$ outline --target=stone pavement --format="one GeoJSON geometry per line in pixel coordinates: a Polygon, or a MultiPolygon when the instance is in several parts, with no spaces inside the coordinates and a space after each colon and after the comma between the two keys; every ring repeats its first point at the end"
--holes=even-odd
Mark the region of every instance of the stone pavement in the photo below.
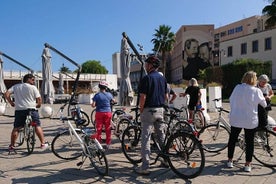
{"type": "MultiPolygon", "coordinates": [[[[12,128],[13,117],[13,108],[8,106],[4,116],[0,116],[0,183],[6,184],[13,183],[28,183],[33,184],[60,183],[64,184],[77,183],[114,183],[118,184],[123,183],[175,183],[212,184],[217,183],[230,184],[234,183],[239,184],[243,183],[260,184],[274,184],[276,179],[276,172],[275,168],[268,168],[261,165],[257,161],[253,160],[253,168],[251,173],[243,172],[244,155],[234,164],[234,168],[230,169],[225,167],[226,159],[226,150],[220,153],[211,153],[205,152],[206,160],[205,167],[200,176],[190,180],[184,180],[179,178],[168,168],[160,168],[158,163],[151,168],[152,173],[148,176],[139,176],[133,171],[133,167],[127,160],[122,153],[120,144],[117,138],[113,136],[113,143],[112,147],[107,153],[107,157],[109,164],[109,176],[100,177],[97,173],[90,165],[88,161],[85,162],[83,167],[79,169],[76,165],[81,159],[68,161],[62,160],[58,158],[52,153],[50,148],[44,151],[37,147],[35,148],[34,153],[30,155],[26,155],[26,146],[24,145],[18,148],[16,156],[13,154],[9,155],[7,150],[10,140],[10,132],[12,128]]],[[[56,133],[63,127],[62,123],[58,120],[46,118],[41,118],[45,136],[47,141],[51,142],[56,133]]],[[[92,108],[88,105],[81,105],[84,111],[90,115],[92,108]]],[[[53,117],[55,117],[60,104],[55,104],[51,107],[55,110],[53,117]]],[[[275,119],[276,117],[276,106],[269,114],[275,119]]],[[[241,149],[236,148],[235,159],[241,155],[241,149]]],[[[210,113],[212,119],[216,113],[210,113]]],[[[222,104],[227,108],[229,104],[222,104]]],[[[37,141],[37,146],[40,146],[37,141]]]]}

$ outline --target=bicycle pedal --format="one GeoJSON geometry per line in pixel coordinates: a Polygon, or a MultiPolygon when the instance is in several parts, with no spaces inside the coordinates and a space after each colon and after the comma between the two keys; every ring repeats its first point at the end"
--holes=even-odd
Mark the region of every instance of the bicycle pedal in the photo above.
{"type": "Polygon", "coordinates": [[[75,165],[79,166],[83,165],[84,162],[82,161],[80,162],[79,162],[75,165]]]}
{"type": "Polygon", "coordinates": [[[17,154],[16,150],[11,150],[13,151],[9,151],[8,155],[15,154],[17,154]]]}

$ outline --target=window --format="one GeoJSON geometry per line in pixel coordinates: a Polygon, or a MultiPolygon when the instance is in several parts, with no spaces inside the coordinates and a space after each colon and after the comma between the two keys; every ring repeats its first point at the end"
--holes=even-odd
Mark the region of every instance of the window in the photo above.
{"type": "Polygon", "coordinates": [[[271,50],[272,48],[272,41],[270,36],[269,38],[265,38],[265,50],[271,50]]]}
{"type": "Polygon", "coordinates": [[[231,46],[230,45],[227,49],[227,57],[232,57],[233,55],[233,47],[231,46]]]}
{"type": "Polygon", "coordinates": [[[218,33],[214,35],[214,39],[219,39],[219,34],[218,33]]]}
{"type": "Polygon", "coordinates": [[[241,55],[247,54],[247,43],[242,43],[241,46],[241,55]]]}
{"type": "Polygon", "coordinates": [[[240,26],[235,28],[235,32],[237,32],[237,33],[242,31],[244,29],[242,28],[244,27],[240,26]]]}
{"type": "Polygon", "coordinates": [[[258,40],[256,40],[252,42],[252,51],[253,53],[258,52],[258,40]]]}
{"type": "Polygon", "coordinates": [[[235,33],[235,29],[232,29],[228,30],[228,35],[234,34],[235,33]]]}
{"type": "Polygon", "coordinates": [[[220,33],[220,37],[222,37],[226,36],[226,31],[220,33]]]}

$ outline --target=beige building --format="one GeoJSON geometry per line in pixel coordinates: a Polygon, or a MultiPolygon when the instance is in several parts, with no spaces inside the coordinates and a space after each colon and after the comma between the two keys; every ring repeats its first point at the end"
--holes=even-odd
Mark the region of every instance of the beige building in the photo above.
{"type": "Polygon", "coordinates": [[[266,16],[255,16],[224,26],[215,30],[215,42],[217,41],[219,47],[215,48],[217,51],[218,61],[223,65],[231,62],[238,59],[243,58],[250,58],[257,59],[263,61],[272,61],[272,79],[276,79],[276,57],[275,53],[276,45],[276,29],[266,29],[265,24],[266,16]]]}
{"type": "Polygon", "coordinates": [[[170,74],[171,82],[177,83],[182,81],[183,69],[185,66],[184,41],[189,38],[194,38],[201,42],[205,42],[206,37],[209,44],[210,52],[209,61],[211,65],[221,65],[226,64],[240,58],[249,58],[258,59],[264,61],[272,61],[272,79],[276,79],[276,56],[273,52],[276,48],[276,29],[266,29],[265,24],[266,16],[254,16],[214,29],[214,25],[200,25],[182,26],[176,33],[176,41],[172,55],[169,68],[171,69],[170,74]]]}
{"type": "MultiPolygon", "coordinates": [[[[202,25],[182,25],[175,34],[176,36],[176,41],[172,52],[167,62],[168,65],[166,74],[170,83],[181,83],[183,80],[183,70],[187,65],[188,52],[185,51],[185,42],[190,39],[196,39],[198,47],[198,52],[201,45],[208,45],[208,49],[207,54],[197,53],[201,57],[209,62],[210,66],[223,65],[241,58],[251,58],[263,61],[272,61],[272,79],[276,80],[276,29],[266,29],[265,24],[266,16],[253,16],[218,28],[214,28],[214,25],[210,24],[202,25]]],[[[131,72],[130,77],[132,82],[132,86],[135,91],[137,89],[140,77],[141,65],[134,56],[131,65],[131,72]]],[[[113,73],[118,75],[118,84],[120,81],[120,53],[114,53],[112,57],[113,59],[113,73]]],[[[146,55],[145,53],[140,55],[145,59],[146,55]]]]}

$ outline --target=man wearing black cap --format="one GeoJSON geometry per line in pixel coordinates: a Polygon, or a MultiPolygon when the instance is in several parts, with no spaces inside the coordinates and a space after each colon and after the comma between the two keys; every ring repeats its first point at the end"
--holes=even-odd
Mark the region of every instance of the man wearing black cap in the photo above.
{"type": "Polygon", "coordinates": [[[41,127],[41,123],[39,119],[39,115],[37,109],[41,107],[41,102],[42,102],[40,94],[38,90],[34,84],[35,80],[35,77],[31,74],[26,74],[23,78],[23,83],[17,84],[16,84],[6,91],[5,96],[8,101],[11,105],[13,107],[15,107],[15,114],[14,127],[11,134],[11,143],[8,149],[9,151],[10,152],[15,151],[14,149],[16,138],[17,140],[19,128],[24,127],[25,123],[26,116],[28,115],[28,109],[32,109],[31,116],[32,116],[32,120],[36,123],[36,128],[35,130],[38,137],[41,143],[41,147],[42,149],[46,149],[48,147],[48,143],[44,141],[44,136],[43,131],[41,127]],[[13,102],[11,99],[11,94],[13,94],[14,100],[13,102]]]}
{"type": "Polygon", "coordinates": [[[157,70],[160,65],[160,61],[156,56],[151,56],[145,60],[145,68],[148,74],[140,81],[139,90],[139,94],[140,96],[139,103],[141,115],[142,129],[142,146],[141,150],[142,158],[142,163],[141,167],[136,168],[135,171],[139,174],[146,175],[150,174],[149,168],[150,162],[150,137],[154,128],[158,138],[158,142],[162,145],[165,135],[164,112],[163,106],[167,98],[167,84],[166,80],[157,70]]]}

